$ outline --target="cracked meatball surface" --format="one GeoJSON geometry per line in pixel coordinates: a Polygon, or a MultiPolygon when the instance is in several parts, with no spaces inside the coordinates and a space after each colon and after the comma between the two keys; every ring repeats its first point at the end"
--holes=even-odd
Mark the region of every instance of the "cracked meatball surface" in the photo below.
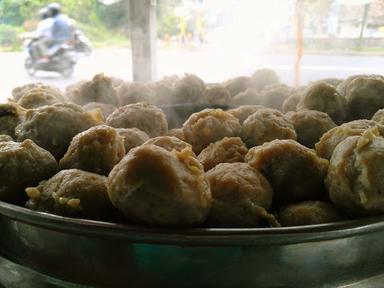
{"type": "Polygon", "coordinates": [[[101,123],[103,118],[100,113],[85,112],[80,106],[68,103],[66,104],[55,104],[53,105],[40,107],[35,109],[27,110],[24,121],[17,126],[16,131],[17,140],[20,141],[27,139],[31,139],[37,144],[52,153],[52,154],[56,159],[60,160],[67,150],[71,140],[77,134],[101,123]]]}
{"type": "Polygon", "coordinates": [[[212,200],[210,189],[203,168],[189,148],[182,151],[172,150],[171,152],[161,147],[153,145],[143,145],[131,150],[112,170],[108,178],[108,190],[109,196],[114,206],[125,215],[128,220],[145,223],[150,225],[188,227],[203,223],[208,215],[212,200]]]}
{"type": "Polygon", "coordinates": [[[264,176],[258,171],[246,163],[223,163],[218,165],[206,173],[210,184],[213,201],[211,211],[208,220],[208,224],[219,227],[258,227],[262,218],[268,217],[267,210],[271,207],[273,195],[272,188],[264,176]]]}
{"type": "Polygon", "coordinates": [[[124,140],[114,128],[104,125],[98,125],[78,134],[73,138],[67,151],[63,158],[62,158],[59,163],[60,170],[74,168],[96,173],[98,174],[107,176],[114,166],[124,157],[125,153],[124,140]]]}
{"type": "Polygon", "coordinates": [[[296,140],[297,136],[293,126],[284,116],[281,112],[275,109],[261,109],[251,115],[244,121],[242,129],[242,139],[246,144],[248,148],[259,145],[263,144],[263,143],[277,139],[292,139],[296,140]]]}
{"type": "Polygon", "coordinates": [[[250,149],[245,158],[250,165],[263,173],[270,183],[274,192],[274,205],[278,207],[299,201],[310,200],[319,200],[326,199],[327,195],[323,182],[327,172],[328,165],[328,161],[317,156],[313,150],[306,147],[293,140],[276,140],[250,149]]]}
{"type": "Polygon", "coordinates": [[[225,137],[235,137],[240,135],[241,131],[241,126],[237,118],[226,112],[220,109],[205,109],[201,111],[192,114],[183,125],[183,131],[186,142],[190,143],[193,147],[193,151],[197,154],[211,143],[218,141],[225,137]]]}
{"type": "Polygon", "coordinates": [[[38,186],[26,188],[26,192],[29,198],[26,207],[30,209],[65,216],[98,220],[112,220],[115,213],[115,209],[109,199],[107,191],[107,178],[103,176],[96,174],[76,169],[61,170],[51,178],[42,182],[38,186]]]}
{"type": "Polygon", "coordinates": [[[247,147],[245,145],[242,141],[240,137],[226,137],[221,140],[210,144],[209,146],[202,150],[198,156],[198,159],[203,165],[206,172],[220,163],[225,163],[244,162],[244,158],[248,151],[247,147]]]}
{"type": "Polygon", "coordinates": [[[155,106],[151,104],[143,102],[144,103],[138,103],[126,105],[121,107],[116,110],[107,118],[106,123],[110,126],[117,128],[137,128],[147,133],[149,137],[154,137],[168,134],[168,125],[166,117],[162,110],[155,106]]]}
{"type": "Polygon", "coordinates": [[[16,204],[25,204],[26,196],[24,189],[32,185],[36,185],[41,181],[47,179],[56,173],[58,168],[55,158],[47,151],[37,145],[31,140],[28,139],[20,143],[10,141],[4,142],[0,142],[0,200],[16,204]]]}

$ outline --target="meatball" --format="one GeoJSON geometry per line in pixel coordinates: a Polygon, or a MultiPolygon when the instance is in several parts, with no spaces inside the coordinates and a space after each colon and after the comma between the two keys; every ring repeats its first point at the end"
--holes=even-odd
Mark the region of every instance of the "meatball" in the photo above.
{"type": "Polygon", "coordinates": [[[84,82],[74,87],[70,94],[70,100],[79,105],[84,105],[90,102],[99,102],[109,104],[116,106],[118,105],[118,101],[116,89],[111,78],[103,74],[96,74],[92,80],[84,82]]]}
{"type": "Polygon", "coordinates": [[[97,102],[90,102],[83,106],[83,109],[86,111],[92,111],[96,109],[100,109],[105,119],[117,109],[116,106],[109,104],[97,102]]]}
{"type": "Polygon", "coordinates": [[[258,171],[246,163],[221,163],[214,168],[207,172],[207,177],[209,181],[213,200],[211,211],[209,215],[208,221],[210,225],[221,227],[259,227],[261,219],[274,217],[265,212],[271,207],[273,195],[272,188],[264,176],[258,171]]]}
{"type": "Polygon", "coordinates": [[[278,207],[299,201],[310,200],[321,200],[326,198],[326,191],[323,183],[325,178],[328,166],[328,161],[317,156],[312,149],[306,147],[293,140],[276,140],[250,149],[245,158],[246,161],[253,167],[261,171],[271,184],[274,192],[274,205],[278,207]]]}
{"type": "Polygon", "coordinates": [[[107,191],[107,177],[92,173],[75,169],[60,171],[48,180],[42,182],[36,187],[30,187],[25,190],[29,198],[26,207],[30,209],[65,216],[98,220],[111,220],[115,213],[115,209],[109,199],[107,191]]]}
{"type": "Polygon", "coordinates": [[[244,76],[238,76],[240,77],[233,78],[228,80],[221,84],[229,91],[231,97],[233,97],[241,92],[245,91],[249,88],[252,88],[252,82],[250,77],[244,76]]]}
{"type": "Polygon", "coordinates": [[[17,125],[19,125],[22,120],[24,113],[24,112],[23,108],[18,105],[14,103],[8,103],[4,104],[0,104],[0,134],[12,136],[10,137],[15,138],[15,129],[17,125]]]}
{"type": "Polygon", "coordinates": [[[202,103],[206,102],[203,97],[205,93],[205,88],[206,90],[205,84],[202,79],[201,79],[195,75],[191,74],[186,74],[185,76],[176,82],[174,89],[173,102],[176,103],[194,103],[192,104],[202,103]]]}
{"type": "Polygon", "coordinates": [[[185,141],[184,132],[183,134],[183,129],[181,128],[173,128],[175,129],[170,129],[168,132],[168,136],[173,136],[183,141],[185,141]]]}
{"type": "Polygon", "coordinates": [[[119,100],[121,106],[122,106],[134,103],[143,102],[153,103],[155,100],[155,96],[153,90],[146,84],[140,83],[136,83],[124,82],[124,83],[120,85],[117,91],[117,93],[119,100]]]}
{"type": "Polygon", "coordinates": [[[279,223],[283,226],[291,226],[312,225],[339,221],[344,220],[342,216],[336,209],[332,204],[324,202],[318,201],[307,201],[293,204],[286,207],[280,212],[278,217],[279,223]]]}
{"type": "Polygon", "coordinates": [[[144,131],[142,131],[136,128],[118,128],[116,129],[121,137],[123,137],[124,142],[125,152],[128,153],[131,149],[141,145],[150,138],[148,136],[144,131]]]}
{"type": "Polygon", "coordinates": [[[65,101],[65,97],[63,93],[58,89],[51,86],[40,84],[42,85],[37,85],[26,90],[24,92],[21,96],[17,102],[19,105],[27,109],[35,108],[46,105],[50,105],[61,102],[65,101]]]}
{"type": "Polygon", "coordinates": [[[68,104],[56,104],[49,106],[45,106],[26,111],[25,119],[21,124],[17,126],[16,131],[17,140],[20,141],[30,138],[37,144],[52,153],[52,154],[58,161],[64,155],[73,137],[77,134],[93,126],[100,124],[102,121],[102,115],[96,111],[96,113],[86,112],[78,105],[66,103],[68,104]]]}
{"type": "Polygon", "coordinates": [[[171,226],[184,226],[189,227],[203,223],[208,215],[212,200],[210,189],[202,166],[194,156],[191,150],[187,149],[180,151],[174,150],[170,151],[154,145],[142,145],[131,150],[112,170],[108,178],[108,192],[113,205],[125,215],[127,219],[137,222],[142,222],[150,225],[171,226]]]}
{"type": "Polygon", "coordinates": [[[13,141],[12,137],[8,135],[0,135],[0,142],[2,142],[13,141]]]}
{"type": "Polygon", "coordinates": [[[286,113],[292,111],[296,111],[297,104],[298,104],[302,96],[302,93],[294,93],[289,96],[289,97],[285,99],[282,105],[282,109],[283,113],[286,113]]]}
{"type": "Polygon", "coordinates": [[[76,135],[72,140],[66,153],[59,163],[60,170],[66,169],[75,168],[107,176],[114,166],[124,157],[125,153],[124,140],[114,128],[104,125],[100,125],[89,129],[76,135]]]}
{"type": "Polygon", "coordinates": [[[367,129],[378,125],[380,132],[381,130],[384,136],[384,126],[383,126],[376,122],[371,120],[354,120],[356,121],[347,122],[340,126],[336,127],[332,129],[327,132],[321,137],[319,142],[315,144],[315,148],[318,155],[323,158],[330,159],[335,148],[338,144],[348,137],[353,136],[360,135],[367,129]]]}
{"type": "MultiPolygon", "coordinates": [[[[321,81],[325,82],[335,87],[336,87],[343,82],[343,79],[335,78],[326,78],[321,80],[321,81]]],[[[342,93],[341,95],[343,95],[342,93]]]]}
{"type": "Polygon", "coordinates": [[[152,90],[154,94],[154,100],[156,104],[169,104],[173,102],[174,96],[174,88],[160,81],[153,83],[150,87],[152,90]]]}
{"type": "Polygon", "coordinates": [[[227,89],[220,85],[217,85],[206,89],[205,94],[203,98],[206,99],[207,103],[214,104],[227,104],[229,103],[231,98],[229,93],[227,89]]]}
{"type": "Polygon", "coordinates": [[[265,87],[269,85],[275,85],[280,83],[280,82],[279,78],[275,71],[271,69],[258,69],[252,76],[252,86],[259,91],[260,91],[265,87]]]}
{"type": "Polygon", "coordinates": [[[164,135],[166,135],[168,131],[168,124],[165,115],[162,110],[155,106],[147,103],[138,103],[134,104],[130,104],[119,108],[115,111],[107,118],[106,123],[110,126],[117,128],[137,128],[147,133],[149,137],[154,137],[164,135]]]}
{"type": "Polygon", "coordinates": [[[262,103],[260,103],[266,107],[276,109],[281,111],[282,109],[283,102],[288,98],[291,93],[291,88],[284,84],[277,84],[279,85],[274,85],[266,86],[262,91],[262,103]]]}
{"type": "Polygon", "coordinates": [[[352,136],[347,138],[337,145],[330,161],[327,177],[325,182],[327,186],[331,200],[337,207],[349,215],[375,215],[384,213],[384,199],[383,195],[384,191],[383,179],[384,159],[384,139],[380,134],[378,127],[374,127],[367,130],[360,136],[352,136]]]}
{"type": "Polygon", "coordinates": [[[292,124],[285,119],[283,114],[279,111],[274,109],[261,109],[251,115],[244,121],[242,131],[242,138],[243,140],[249,148],[255,146],[260,145],[266,142],[271,141],[275,139],[292,139],[296,140],[297,135],[292,124]]]}
{"type": "Polygon", "coordinates": [[[333,128],[337,126],[336,125],[329,116],[329,115],[323,112],[312,110],[299,110],[301,111],[287,113],[286,116],[287,120],[291,122],[293,125],[297,135],[297,141],[305,146],[313,149],[315,145],[320,139],[324,133],[333,128]]]}
{"type": "Polygon", "coordinates": [[[171,136],[157,136],[159,137],[152,138],[148,140],[143,144],[146,145],[153,145],[161,147],[171,152],[173,150],[181,151],[187,148],[187,149],[192,150],[192,146],[189,144],[175,137],[171,136]]]}
{"type": "MultiPolygon", "coordinates": [[[[72,99],[74,96],[75,91],[76,91],[81,88],[84,84],[88,82],[87,80],[80,80],[70,85],[66,86],[65,91],[65,95],[67,99],[72,99]]],[[[77,91],[76,93],[78,93],[77,91]]]]}
{"type": "Polygon", "coordinates": [[[254,89],[250,88],[248,88],[248,89],[237,94],[231,99],[231,103],[235,105],[257,105],[262,104],[263,100],[262,96],[259,92],[254,89]]]}
{"type": "MultiPolygon", "coordinates": [[[[18,87],[14,88],[12,91],[13,99],[17,102],[26,95],[31,93],[33,90],[41,92],[44,91],[44,94],[53,96],[55,98],[60,102],[62,102],[66,100],[64,95],[61,90],[55,87],[49,85],[45,85],[41,83],[31,83],[33,84],[28,84],[18,87]]],[[[32,96],[30,96],[26,98],[28,99],[23,100],[24,104],[27,105],[34,101],[27,98],[35,98],[32,96]]],[[[42,101],[44,101],[44,97],[42,97],[42,101]]],[[[28,108],[23,105],[22,104],[23,107],[28,108]]],[[[34,94],[33,92],[32,95],[34,94]]],[[[36,97],[39,98],[41,97],[36,97]]]]}
{"type": "Polygon", "coordinates": [[[226,111],[236,117],[239,120],[240,124],[243,124],[244,120],[254,113],[261,109],[263,109],[266,107],[259,105],[242,105],[242,106],[228,110],[226,111]]]}
{"type": "Polygon", "coordinates": [[[317,82],[312,85],[310,85],[304,94],[301,98],[297,106],[297,110],[304,109],[315,110],[327,113],[338,126],[346,120],[347,113],[346,115],[347,108],[345,98],[336,91],[335,87],[331,85],[324,82],[317,82]]]}
{"type": "Polygon", "coordinates": [[[195,153],[197,154],[211,143],[218,141],[225,137],[239,136],[241,132],[241,126],[237,118],[226,112],[220,109],[205,109],[201,111],[192,114],[183,125],[183,131],[186,141],[191,144],[195,153]]]}
{"type": "Polygon", "coordinates": [[[223,139],[211,144],[200,152],[198,159],[202,164],[204,166],[204,170],[207,171],[214,167],[220,163],[225,163],[244,162],[244,158],[248,151],[247,147],[245,145],[239,137],[225,137],[223,139]]]}
{"type": "Polygon", "coordinates": [[[346,96],[347,92],[347,89],[350,83],[355,79],[361,77],[366,77],[378,79],[384,79],[384,77],[381,75],[370,74],[372,75],[357,74],[359,75],[354,75],[350,76],[342,81],[342,82],[338,84],[336,88],[339,94],[343,96],[346,96]]]}
{"type": "Polygon", "coordinates": [[[16,204],[24,204],[27,198],[24,189],[30,186],[36,185],[41,181],[49,178],[57,172],[57,163],[54,157],[49,152],[38,146],[31,140],[28,139],[20,143],[10,141],[6,142],[0,142],[0,200],[16,204]]]}
{"type": "Polygon", "coordinates": [[[358,77],[351,81],[347,87],[346,95],[349,117],[351,120],[360,119],[370,119],[379,109],[384,108],[384,80],[382,79],[366,77],[358,77]]]}
{"type": "Polygon", "coordinates": [[[372,120],[379,123],[379,124],[384,125],[384,109],[381,109],[379,110],[373,115],[371,120],[372,120]]]}

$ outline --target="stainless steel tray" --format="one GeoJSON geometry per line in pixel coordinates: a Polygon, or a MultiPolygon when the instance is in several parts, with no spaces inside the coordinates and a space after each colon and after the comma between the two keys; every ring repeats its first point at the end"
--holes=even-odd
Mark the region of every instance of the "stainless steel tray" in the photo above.
{"type": "Polygon", "coordinates": [[[380,287],[384,282],[384,217],[363,219],[336,223],[300,227],[253,229],[208,229],[203,228],[176,230],[141,227],[68,218],[32,211],[0,201],[0,284],[6,287],[181,287],[362,287],[380,287]]]}

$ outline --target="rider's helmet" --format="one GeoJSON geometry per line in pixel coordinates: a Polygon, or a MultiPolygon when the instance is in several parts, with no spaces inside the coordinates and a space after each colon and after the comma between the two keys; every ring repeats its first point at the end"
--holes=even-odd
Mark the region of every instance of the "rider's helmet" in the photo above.
{"type": "Polygon", "coordinates": [[[58,3],[52,3],[47,6],[47,7],[49,11],[53,17],[61,13],[61,5],[58,3]]]}
{"type": "Polygon", "coordinates": [[[47,7],[45,7],[39,10],[39,15],[42,20],[46,19],[50,17],[50,12],[47,7]]]}

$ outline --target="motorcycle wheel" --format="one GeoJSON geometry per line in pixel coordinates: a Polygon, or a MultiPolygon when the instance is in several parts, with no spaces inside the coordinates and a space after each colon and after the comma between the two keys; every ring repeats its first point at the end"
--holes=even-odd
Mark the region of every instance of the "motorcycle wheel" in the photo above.
{"type": "Polygon", "coordinates": [[[30,76],[34,76],[36,72],[36,70],[34,66],[33,61],[29,56],[25,61],[24,66],[28,75],[30,76]]]}
{"type": "Polygon", "coordinates": [[[70,78],[73,74],[74,70],[74,66],[73,65],[69,65],[71,66],[65,68],[65,69],[60,72],[63,77],[66,78],[70,78]]]}

